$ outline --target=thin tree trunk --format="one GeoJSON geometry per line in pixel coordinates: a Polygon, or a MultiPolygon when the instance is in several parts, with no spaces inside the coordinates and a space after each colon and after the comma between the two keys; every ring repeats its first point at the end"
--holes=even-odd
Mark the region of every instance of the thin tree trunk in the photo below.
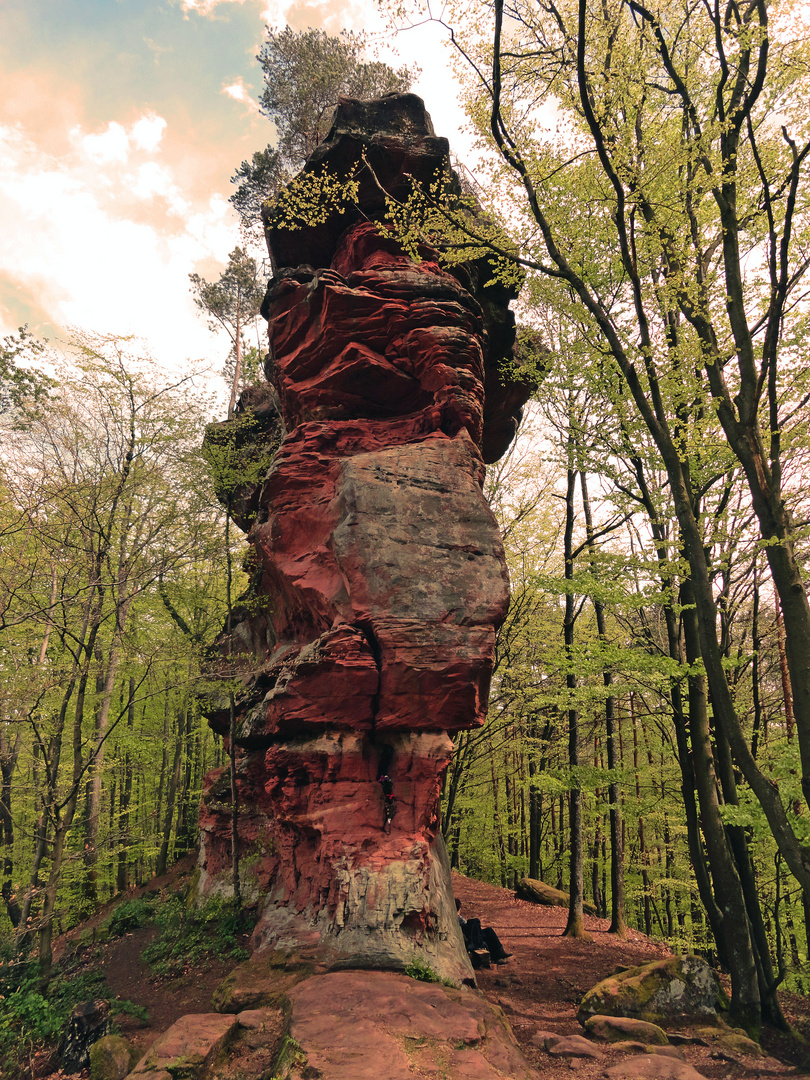
{"type": "Polygon", "coordinates": [[[529,835],[528,858],[528,867],[529,877],[537,880],[540,876],[540,820],[542,812],[542,803],[541,794],[532,785],[532,780],[536,773],[536,768],[533,755],[530,751],[528,759],[529,797],[528,831],[529,835]]]}
{"type": "MultiPolygon", "coordinates": [[[[726,825],[728,840],[738,871],[747,914],[758,974],[763,1018],[771,1025],[786,1030],[787,1024],[776,996],[776,988],[779,981],[774,973],[770,952],[770,947],[758,896],[753,868],[744,829],[740,826],[726,825]]],[[[722,733],[716,731],[715,738],[717,766],[724,802],[730,805],[739,805],[730,749],[722,733]]]]}
{"type": "Polygon", "coordinates": [[[234,339],[235,353],[235,367],[228,408],[228,419],[231,419],[234,415],[239,383],[241,379],[242,369],[241,319],[241,298],[238,291],[237,300],[236,318],[234,339]]]}
{"type": "MultiPolygon", "coordinates": [[[[120,787],[119,814],[119,846],[117,863],[116,887],[118,892],[124,892],[129,884],[127,871],[130,842],[130,808],[133,778],[132,752],[127,748],[124,754],[120,787]]],[[[135,680],[130,676],[127,717],[128,743],[131,743],[134,734],[135,692],[135,680]]]]}
{"type": "Polygon", "coordinates": [[[758,576],[758,553],[755,553],[753,563],[752,633],[752,692],[754,716],[753,720],[751,750],[752,756],[756,760],[760,741],[764,734],[762,719],[763,713],[760,692],[760,654],[762,646],[759,623],[759,612],[760,594],[758,576]]]}
{"type": "MultiPolygon", "coordinates": [[[[41,838],[45,825],[44,814],[39,817],[35,830],[36,844],[31,886],[21,907],[14,885],[14,821],[12,809],[12,783],[22,743],[22,726],[18,727],[13,746],[9,748],[7,740],[6,723],[1,723],[0,728],[0,772],[2,776],[2,793],[0,797],[0,823],[4,853],[3,862],[2,895],[8,917],[13,929],[25,933],[33,895],[38,884],[38,872],[46,848],[41,838]]],[[[41,669],[44,665],[53,627],[53,612],[56,604],[58,588],[57,569],[55,563],[52,567],[50,597],[44,632],[37,661],[37,668],[41,669]]],[[[37,742],[34,746],[34,772],[36,773],[39,760],[37,742]]]]}
{"type": "Polygon", "coordinates": [[[161,763],[155,807],[156,821],[161,822],[165,816],[165,797],[169,780],[169,746],[170,724],[170,696],[167,690],[164,699],[164,709],[161,748],[161,763]]]}
{"type": "Polygon", "coordinates": [[[795,724],[791,684],[786,653],[785,634],[782,612],[778,595],[774,595],[779,663],[787,738],[788,742],[792,742],[794,735],[795,724]]]}
{"type": "Polygon", "coordinates": [[[633,763],[638,811],[639,860],[641,866],[642,884],[642,897],[644,930],[647,937],[652,935],[651,889],[648,868],[645,826],[641,798],[638,746],[638,728],[635,714],[634,693],[630,692],[630,705],[631,727],[633,738],[633,763]]]}
{"type": "Polygon", "coordinates": [[[174,757],[166,797],[166,807],[163,825],[161,841],[156,868],[156,876],[160,877],[166,873],[171,839],[172,826],[177,798],[177,793],[179,785],[182,756],[182,720],[179,715],[177,718],[174,757]]]}
{"type": "Polygon", "coordinates": [[[0,791],[0,834],[3,850],[2,885],[2,896],[11,926],[16,930],[21,921],[22,911],[14,885],[14,820],[12,810],[12,781],[16,768],[22,743],[22,729],[18,726],[13,745],[9,746],[7,739],[7,722],[0,720],[0,775],[2,779],[2,787],[0,791]]]}
{"type": "MultiPolygon", "coordinates": [[[[582,795],[578,773],[579,761],[579,713],[573,702],[577,684],[573,654],[575,620],[576,616],[573,592],[573,550],[574,500],[577,472],[570,464],[567,472],[566,523],[564,533],[564,549],[566,589],[564,625],[564,643],[566,663],[566,684],[570,703],[567,710],[568,732],[568,763],[570,771],[569,804],[569,910],[564,936],[582,939],[589,937],[584,928],[583,904],[584,900],[584,858],[582,826],[582,795]]],[[[569,462],[573,455],[573,437],[569,428],[569,462]]]]}
{"type": "Polygon", "coordinates": [[[72,738],[73,762],[71,783],[65,798],[60,801],[58,794],[58,759],[55,767],[51,765],[52,773],[48,814],[54,825],[50,856],[50,872],[44,891],[37,938],[39,952],[40,986],[45,991],[50,981],[53,962],[52,946],[53,934],[53,924],[58,889],[61,879],[67,837],[72,826],[78,801],[82,778],[83,754],[83,741],[82,734],[87,684],[89,673],[89,658],[93,652],[92,645],[86,652],[87,660],[78,685],[74,715],[72,738]]]}
{"type": "Polygon", "coordinates": [[[506,888],[506,848],[499,803],[499,787],[497,774],[495,766],[495,757],[490,739],[489,755],[493,801],[493,818],[499,861],[501,885],[506,888]]]}
{"type": "MultiPolygon", "coordinates": [[[[608,786],[608,797],[610,824],[611,866],[611,923],[608,932],[626,940],[624,869],[623,833],[618,783],[615,777],[616,763],[615,740],[615,698],[612,692],[613,675],[609,667],[604,667],[602,677],[606,691],[605,706],[605,719],[607,763],[612,776],[608,786]]],[[[595,550],[593,538],[593,521],[585,471],[581,475],[581,484],[588,548],[593,570],[595,550]]],[[[593,603],[599,638],[602,643],[608,642],[604,606],[600,599],[594,598],[593,603]]]]}

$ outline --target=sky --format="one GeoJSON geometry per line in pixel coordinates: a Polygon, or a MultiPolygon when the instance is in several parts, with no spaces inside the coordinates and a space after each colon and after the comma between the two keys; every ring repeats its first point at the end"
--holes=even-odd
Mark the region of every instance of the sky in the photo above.
{"type": "MultiPolygon", "coordinates": [[[[274,130],[255,105],[262,87],[258,54],[266,25],[369,31],[389,50],[392,40],[369,0],[6,0],[0,10],[0,335],[27,323],[33,333],[57,342],[65,339],[71,327],[90,332],[137,335],[159,363],[174,371],[201,360],[220,368],[228,347],[208,330],[189,293],[189,273],[216,279],[238,241],[236,217],[228,203],[230,179],[240,162],[272,140],[274,130]]],[[[438,134],[447,136],[458,154],[462,114],[449,81],[436,76],[447,68],[440,29],[430,26],[396,36],[397,56],[384,50],[381,59],[420,64],[424,74],[415,88],[425,99],[438,134]]]]}

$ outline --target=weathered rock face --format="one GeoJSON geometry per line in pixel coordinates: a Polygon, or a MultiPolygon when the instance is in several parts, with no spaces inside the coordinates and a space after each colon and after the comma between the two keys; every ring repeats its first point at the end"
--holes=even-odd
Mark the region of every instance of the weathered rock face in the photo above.
{"type": "MultiPolygon", "coordinates": [[[[496,632],[507,611],[508,581],[498,528],[481,492],[485,458],[505,451],[528,393],[505,380],[500,366],[510,353],[515,330],[506,292],[475,265],[448,274],[429,247],[410,259],[380,220],[385,206],[377,183],[404,195],[410,175],[427,184],[446,168],[447,142],[436,138],[419,99],[405,95],[370,103],[342,102],[329,138],[312,160],[345,174],[358,168],[363,151],[378,177],[361,171],[360,211],[291,233],[267,221],[274,272],[263,310],[269,322],[268,375],[277,392],[286,435],[260,487],[239,491],[239,522],[250,527],[254,576],[251,595],[219,649],[243,682],[236,701],[242,855],[256,891],[267,895],[256,943],[306,953],[329,966],[401,967],[417,956],[455,981],[472,977],[455,913],[438,827],[439,787],[452,750],[450,734],[484,723],[496,632]]],[[[229,782],[212,776],[202,805],[201,891],[221,887],[229,861],[229,782]]],[[[230,709],[225,701],[208,712],[213,728],[227,735],[230,709]]]]}
{"type": "Polygon", "coordinates": [[[317,1075],[329,1080],[355,1080],[362,1077],[379,1077],[388,1080],[412,1080],[416,1076],[453,1077],[459,1080],[539,1080],[538,1075],[522,1054],[501,1010],[467,988],[451,989],[389,973],[336,972],[308,979],[289,992],[291,1011],[290,1034],[305,1055],[310,1075],[317,1075]]]}

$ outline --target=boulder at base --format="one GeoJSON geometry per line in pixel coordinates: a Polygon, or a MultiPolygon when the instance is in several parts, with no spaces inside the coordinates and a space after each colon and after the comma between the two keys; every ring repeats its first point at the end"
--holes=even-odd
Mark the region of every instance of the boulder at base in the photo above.
{"type": "Polygon", "coordinates": [[[283,1010],[276,1008],[243,1010],[238,1015],[192,1014],[182,1017],[158,1039],[129,1075],[129,1080],[222,1080],[241,1080],[279,1075],[277,1066],[286,1037],[288,1022],[283,1010]]]}
{"type": "Polygon", "coordinates": [[[633,1017],[664,1026],[672,1022],[691,1021],[715,1022],[727,1008],[727,1001],[716,974],[703,959],[692,954],[653,962],[621,972],[602,981],[585,994],[577,1016],[584,1026],[589,1018],[596,1015],[633,1017]]]}
{"type": "Polygon", "coordinates": [[[669,1040],[664,1030],[657,1025],[635,1018],[616,1016],[595,1015],[585,1020],[584,1027],[590,1037],[611,1043],[616,1043],[628,1040],[635,1040],[647,1046],[666,1046],[669,1040]]]}
{"type": "MultiPolygon", "coordinates": [[[[524,877],[518,881],[515,892],[516,898],[545,906],[556,906],[568,908],[570,901],[569,893],[555,888],[535,879],[524,877]]],[[[597,912],[595,907],[587,902],[583,902],[583,909],[587,914],[595,916],[597,912]]]]}
{"type": "Polygon", "coordinates": [[[293,1080],[314,1074],[327,1080],[407,1080],[433,1075],[452,1076],[454,1080],[537,1080],[537,1073],[524,1058],[501,1011],[468,988],[455,989],[435,983],[422,982],[399,974],[377,971],[345,971],[313,976],[288,993],[292,1009],[290,1035],[300,1054],[300,1060],[285,1075],[293,1080]]]}
{"type": "Polygon", "coordinates": [[[280,996],[279,1007],[248,1009],[235,1015],[205,1014],[183,1016],[154,1044],[129,1075],[128,1080],[230,1080],[271,1076],[278,1080],[411,1080],[428,1076],[468,1080],[539,1080],[537,1071],[526,1061],[501,1010],[473,990],[420,981],[401,974],[378,971],[343,971],[309,976],[280,996]]]}
{"type": "Polygon", "coordinates": [[[152,1080],[156,1077],[180,1075],[190,1080],[201,1075],[204,1070],[218,1058],[236,1029],[238,1021],[236,1017],[208,1013],[183,1016],[158,1039],[130,1073],[130,1077],[147,1077],[152,1080]]]}

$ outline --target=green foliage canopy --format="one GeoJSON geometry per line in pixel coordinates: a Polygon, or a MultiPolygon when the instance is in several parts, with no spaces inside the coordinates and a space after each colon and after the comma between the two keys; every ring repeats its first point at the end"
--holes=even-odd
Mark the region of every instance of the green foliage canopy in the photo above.
{"type": "Polygon", "coordinates": [[[255,242],[262,239],[261,206],[265,200],[276,195],[289,181],[328,133],[332,114],[340,96],[370,98],[408,90],[418,70],[404,66],[394,69],[382,61],[365,59],[369,45],[366,35],[345,32],[335,37],[315,28],[297,32],[286,26],[281,32],[269,29],[258,59],[263,70],[264,88],[260,100],[262,111],[276,128],[275,141],[242,162],[231,181],[236,187],[230,201],[239,214],[245,234],[255,242]]]}

